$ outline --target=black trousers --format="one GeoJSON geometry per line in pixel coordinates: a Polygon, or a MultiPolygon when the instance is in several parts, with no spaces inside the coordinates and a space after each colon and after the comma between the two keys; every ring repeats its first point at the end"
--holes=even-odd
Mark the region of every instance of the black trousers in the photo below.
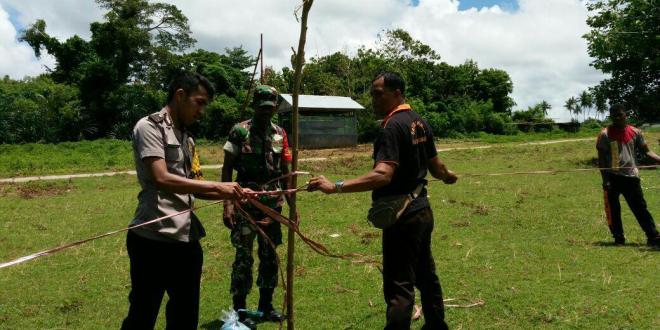
{"type": "Polygon", "coordinates": [[[128,231],[126,244],[130,260],[131,291],[129,295],[130,305],[128,315],[123,322],[122,329],[153,329],[156,321],[164,293],[168,292],[169,300],[166,307],[166,329],[197,329],[198,322],[200,283],[203,255],[200,243],[196,241],[187,243],[183,242],[170,243],[150,240],[128,231]]]}
{"type": "Polygon", "coordinates": [[[383,253],[383,273],[384,295],[387,306],[386,323],[385,330],[409,330],[415,297],[415,286],[420,290],[425,323],[422,329],[448,329],[444,319],[444,309],[441,285],[435,271],[435,265],[431,250],[431,235],[434,224],[431,208],[425,208],[403,217],[394,225],[384,230],[382,243],[383,253]]]}
{"type": "Polygon", "coordinates": [[[652,216],[648,210],[646,202],[644,198],[639,178],[614,175],[610,175],[610,187],[607,192],[607,199],[609,204],[611,224],[609,224],[610,230],[614,238],[624,238],[624,232],[621,217],[621,206],[618,197],[622,194],[639,224],[642,229],[648,238],[652,238],[659,234],[652,216]]]}

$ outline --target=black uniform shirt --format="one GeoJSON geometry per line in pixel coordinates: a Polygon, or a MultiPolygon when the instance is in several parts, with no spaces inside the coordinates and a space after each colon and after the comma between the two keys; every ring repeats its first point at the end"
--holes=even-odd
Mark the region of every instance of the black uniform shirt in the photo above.
{"type": "MultiPolygon", "coordinates": [[[[425,178],[428,168],[428,161],[437,155],[431,128],[418,114],[411,110],[409,105],[403,104],[396,109],[383,121],[383,125],[375,142],[373,155],[374,163],[387,162],[397,164],[391,183],[372,192],[372,199],[376,201],[379,197],[411,193],[420,183],[425,182],[425,178]]],[[[416,211],[429,206],[426,189],[423,189],[421,193],[408,207],[403,215],[416,211]]]]}

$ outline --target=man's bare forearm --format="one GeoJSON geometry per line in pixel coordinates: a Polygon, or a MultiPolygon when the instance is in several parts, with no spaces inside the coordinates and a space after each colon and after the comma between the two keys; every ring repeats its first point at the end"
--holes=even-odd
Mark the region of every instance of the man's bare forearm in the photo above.
{"type": "Polygon", "coordinates": [[[216,192],[217,188],[216,189],[217,182],[195,180],[186,178],[169,173],[168,173],[154,179],[158,189],[180,194],[200,194],[216,192]]]}
{"type": "Polygon", "coordinates": [[[379,163],[373,170],[357,178],[345,181],[342,191],[347,193],[354,192],[358,192],[371,191],[379,188],[385,186],[390,183],[393,175],[395,164],[390,165],[385,163],[379,163]]]}
{"type": "MultiPolygon", "coordinates": [[[[599,150],[598,157],[598,164],[599,168],[605,168],[609,166],[605,163],[605,158],[602,151],[601,153],[599,150]]],[[[609,173],[605,170],[600,170],[603,185],[605,185],[609,183],[609,173]]]]}
{"type": "Polygon", "coordinates": [[[652,159],[657,163],[660,164],[660,156],[659,156],[654,152],[650,150],[649,149],[646,153],[647,157],[651,158],[652,159]]]}
{"type": "Polygon", "coordinates": [[[437,157],[435,157],[429,161],[429,171],[434,178],[441,180],[445,180],[447,177],[449,173],[449,171],[445,164],[436,156],[437,157]]]}
{"type": "Polygon", "coordinates": [[[194,194],[196,198],[204,200],[218,200],[227,199],[223,195],[217,192],[209,192],[207,193],[198,193],[194,194]]]}

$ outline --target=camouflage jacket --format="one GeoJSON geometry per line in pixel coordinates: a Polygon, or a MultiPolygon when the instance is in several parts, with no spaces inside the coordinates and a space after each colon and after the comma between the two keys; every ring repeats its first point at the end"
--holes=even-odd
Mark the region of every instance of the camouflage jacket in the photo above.
{"type": "MultiPolygon", "coordinates": [[[[271,191],[282,189],[282,184],[278,181],[272,182],[263,187],[265,183],[282,175],[282,167],[287,165],[291,162],[292,156],[288,144],[286,132],[280,127],[272,123],[265,132],[260,132],[252,123],[252,119],[236,124],[230,132],[223,150],[236,156],[232,169],[238,171],[236,180],[241,186],[254,189],[271,191]]],[[[270,207],[281,206],[283,201],[281,196],[264,197],[260,200],[270,207]]]]}

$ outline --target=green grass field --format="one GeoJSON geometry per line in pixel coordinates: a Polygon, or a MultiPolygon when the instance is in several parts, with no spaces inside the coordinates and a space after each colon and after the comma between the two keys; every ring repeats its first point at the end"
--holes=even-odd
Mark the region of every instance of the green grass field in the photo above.
{"type": "MultiPolygon", "coordinates": [[[[485,301],[485,306],[464,309],[447,308],[448,324],[455,329],[660,329],[658,298],[660,253],[645,246],[645,237],[627,207],[623,207],[624,226],[628,242],[626,246],[613,247],[604,217],[600,176],[595,172],[465,178],[452,187],[435,182],[429,186],[436,224],[433,236],[433,251],[446,298],[485,301]]],[[[0,270],[0,329],[117,329],[126,313],[130,286],[124,234],[105,238],[68,251],[0,270]]],[[[133,215],[138,187],[135,176],[123,176],[0,185],[0,258],[2,262],[40,250],[125,226],[133,215]]],[[[321,257],[296,240],[296,324],[298,329],[379,329],[384,323],[381,277],[377,267],[321,257]]],[[[365,217],[370,200],[369,193],[330,196],[300,192],[298,199],[303,232],[338,253],[356,252],[380,258],[379,231],[369,226],[365,217]]],[[[591,168],[595,152],[593,140],[570,143],[522,146],[503,142],[490,149],[448,151],[440,155],[452,169],[461,174],[489,173],[547,169],[591,168]]],[[[220,222],[221,207],[212,206],[198,212],[209,234],[202,242],[205,252],[200,318],[201,329],[218,329],[220,312],[230,308],[229,277],[233,253],[227,231],[220,222]]],[[[371,162],[367,155],[315,163],[301,163],[302,169],[324,174],[332,179],[347,178],[371,169],[371,162]]],[[[642,171],[644,192],[651,212],[660,219],[660,177],[657,169],[642,171]]],[[[13,169],[3,168],[1,172],[32,174],[40,167],[24,168],[19,165],[13,169]]],[[[115,157],[130,160],[130,150],[120,144],[115,157]]],[[[55,162],[45,167],[47,173],[64,173],[71,167],[58,168],[55,162]]],[[[648,139],[656,152],[659,133],[650,133],[648,139]]],[[[110,156],[103,152],[90,158],[92,163],[110,156]]],[[[250,307],[256,307],[257,293],[249,296],[250,307]]],[[[276,324],[260,324],[259,329],[278,329],[276,324]]],[[[23,154],[2,154],[7,159],[20,159],[23,154]]],[[[157,328],[164,328],[163,306],[157,328]]],[[[79,167],[94,170],[98,166],[81,163],[79,167]]],[[[218,177],[218,171],[207,171],[206,177],[218,177]]],[[[412,329],[419,329],[423,321],[416,321],[412,329]]],[[[277,249],[285,260],[284,246],[277,249]]],[[[276,299],[281,302],[282,292],[278,289],[276,299]]],[[[118,167],[129,166],[124,159],[118,167]]]]}

